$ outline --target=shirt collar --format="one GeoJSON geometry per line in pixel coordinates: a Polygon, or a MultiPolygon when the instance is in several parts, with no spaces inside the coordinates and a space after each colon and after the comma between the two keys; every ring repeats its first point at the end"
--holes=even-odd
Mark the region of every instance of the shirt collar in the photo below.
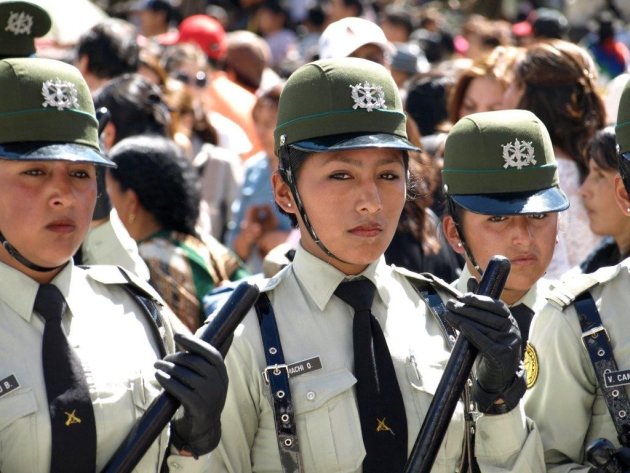
{"type": "Polygon", "coordinates": [[[346,275],[327,262],[311,254],[299,244],[292,265],[293,271],[298,281],[320,310],[324,311],[338,285],[345,280],[350,280],[360,277],[364,277],[370,280],[375,285],[378,294],[384,304],[388,305],[390,300],[387,285],[386,278],[391,276],[383,256],[370,264],[361,274],[350,276],[346,275]]]}
{"type": "MultiPolygon", "coordinates": [[[[0,263],[0,280],[3,282],[0,285],[0,299],[10,307],[26,321],[30,323],[33,311],[34,303],[40,284],[20,271],[4,263],[0,263]]],[[[62,270],[53,280],[51,283],[58,287],[65,298],[68,299],[69,287],[74,266],[71,259],[62,270]]]]}

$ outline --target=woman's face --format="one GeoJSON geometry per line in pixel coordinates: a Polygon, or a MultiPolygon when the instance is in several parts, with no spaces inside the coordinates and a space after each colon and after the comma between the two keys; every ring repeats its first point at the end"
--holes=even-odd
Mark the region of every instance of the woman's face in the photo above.
{"type": "Polygon", "coordinates": [[[501,109],[515,109],[519,108],[519,104],[524,93],[524,87],[519,83],[515,80],[513,80],[504,92],[501,101],[501,109]]]}
{"type": "Polygon", "coordinates": [[[297,215],[299,222],[302,246],[308,251],[346,274],[358,274],[374,261],[381,257],[393,238],[406,198],[406,174],[402,152],[398,150],[370,148],[364,149],[310,154],[299,171],[297,187],[312,226],[323,244],[340,260],[327,256],[312,239],[296,211],[296,206],[288,190],[288,186],[276,176],[273,183],[277,202],[286,210],[297,215]],[[290,208],[286,204],[287,198],[291,203],[290,208]]]}
{"type": "Polygon", "coordinates": [[[627,232],[627,227],[630,223],[629,219],[624,215],[616,204],[614,183],[615,177],[619,173],[615,170],[606,170],[600,167],[594,159],[589,160],[589,172],[585,180],[580,188],[580,193],[589,218],[590,227],[593,232],[598,235],[612,235],[616,240],[623,233],[627,232]]]}
{"type": "MultiPolygon", "coordinates": [[[[46,267],[60,266],[69,261],[81,244],[89,228],[96,200],[97,189],[95,168],[94,164],[74,163],[67,161],[16,161],[0,160],[0,229],[9,243],[15,247],[22,255],[35,264],[46,267]]],[[[31,271],[8,254],[4,248],[0,252],[0,261],[18,269],[41,283],[50,281],[58,271],[39,273],[31,271]]]]}
{"type": "Polygon", "coordinates": [[[459,118],[473,113],[491,111],[497,110],[501,109],[504,90],[501,84],[496,79],[489,77],[475,77],[469,84],[464,95],[459,112],[459,118]]]}
{"type": "MultiPolygon", "coordinates": [[[[502,216],[486,215],[463,211],[463,229],[467,244],[480,267],[485,268],[492,257],[499,254],[509,258],[511,265],[511,270],[501,298],[508,304],[518,301],[545,273],[554,252],[558,226],[557,213],[545,213],[528,215],[502,216]]],[[[456,252],[464,254],[464,248],[457,245],[460,241],[451,216],[444,218],[445,231],[450,244],[456,252]]],[[[479,276],[468,260],[468,268],[475,277],[479,276]]]]}

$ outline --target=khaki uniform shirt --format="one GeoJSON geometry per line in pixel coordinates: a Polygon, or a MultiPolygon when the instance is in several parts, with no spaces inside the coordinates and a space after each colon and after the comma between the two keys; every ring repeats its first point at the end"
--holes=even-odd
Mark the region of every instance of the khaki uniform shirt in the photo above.
{"type": "MultiPolygon", "coordinates": [[[[68,304],[62,323],[70,344],[76,352],[84,368],[94,408],[97,442],[96,471],[101,471],[136,421],[160,390],[154,375],[153,365],[160,353],[150,334],[147,320],[139,311],[137,304],[121,286],[99,283],[87,275],[86,270],[73,266],[71,261],[51,282],[60,289],[68,304]]],[[[51,447],[51,427],[42,364],[42,338],[45,322],[32,310],[39,284],[22,273],[0,262],[0,382],[4,388],[8,379],[12,389],[0,389],[0,472],[5,473],[47,473],[50,467],[51,447]]],[[[134,471],[139,472],[157,472],[168,444],[167,428],[155,442],[134,471]]],[[[172,455],[167,460],[170,465],[177,465],[185,472],[200,471],[204,461],[172,455]]]]}
{"type": "MultiPolygon", "coordinates": [[[[274,308],[286,364],[318,357],[323,368],[291,377],[290,382],[304,472],[360,472],[365,453],[354,389],[356,379],[353,374],[352,309],[332,294],[345,275],[299,247],[293,263],[270,280],[266,290],[274,308]]],[[[449,355],[439,328],[414,289],[402,273],[386,265],[383,258],[366,269],[362,275],[370,279],[377,287],[372,311],[382,327],[389,346],[407,414],[410,452],[427,411],[449,355]]],[[[269,389],[261,375],[265,362],[257,315],[252,311],[239,328],[226,359],[230,381],[226,405],[222,417],[222,439],[218,448],[210,454],[212,473],[280,472],[281,468],[269,389]]],[[[540,442],[537,432],[524,416],[522,409],[517,408],[504,415],[482,417],[478,423],[476,454],[484,471],[542,472],[543,462],[540,442]]],[[[453,473],[460,460],[463,441],[463,413],[459,404],[432,471],[453,473]]]]}
{"type": "Polygon", "coordinates": [[[128,233],[120,219],[115,209],[110,212],[109,219],[97,227],[89,229],[82,245],[82,264],[89,265],[103,264],[120,266],[134,273],[144,280],[149,280],[149,270],[146,264],[140,256],[138,246],[128,233]]]}
{"type": "MultiPolygon", "coordinates": [[[[538,375],[534,385],[526,394],[526,411],[535,422],[540,431],[545,451],[545,459],[549,472],[589,471],[584,465],[585,459],[585,448],[593,439],[606,438],[618,445],[616,432],[602,394],[597,385],[594,369],[581,338],[582,333],[574,307],[570,306],[562,311],[551,301],[534,317],[530,333],[530,342],[537,353],[538,375]]],[[[575,288],[588,278],[594,278],[601,283],[591,290],[604,326],[607,330],[619,370],[630,370],[630,324],[628,320],[628,310],[630,306],[630,262],[626,260],[615,267],[603,268],[593,274],[577,276],[567,283],[575,288]]],[[[567,291],[556,288],[550,296],[550,300],[567,291]]]]}

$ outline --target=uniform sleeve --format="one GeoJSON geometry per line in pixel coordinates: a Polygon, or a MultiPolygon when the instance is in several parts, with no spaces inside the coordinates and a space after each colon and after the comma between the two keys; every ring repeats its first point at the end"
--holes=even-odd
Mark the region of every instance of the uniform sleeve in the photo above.
{"type": "Polygon", "coordinates": [[[539,433],[532,421],[526,418],[522,403],[518,407],[505,414],[499,415],[484,415],[477,422],[477,429],[475,443],[475,452],[481,471],[488,472],[508,471],[522,473],[539,473],[545,471],[542,445],[539,433]]]}
{"type": "Polygon", "coordinates": [[[525,398],[525,408],[527,413],[534,421],[539,429],[543,445],[546,464],[549,472],[558,473],[578,471],[588,471],[588,467],[582,466],[585,440],[589,429],[596,392],[594,373],[587,353],[581,343],[581,333],[574,309],[569,307],[565,314],[548,305],[535,317],[530,336],[530,342],[536,352],[539,366],[539,374],[534,384],[527,392],[525,398]]]}

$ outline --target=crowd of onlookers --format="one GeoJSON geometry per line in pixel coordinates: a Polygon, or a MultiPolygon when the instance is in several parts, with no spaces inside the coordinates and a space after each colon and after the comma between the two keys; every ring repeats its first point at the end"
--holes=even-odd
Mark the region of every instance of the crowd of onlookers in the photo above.
{"type": "Polygon", "coordinates": [[[93,92],[96,106],[109,109],[109,121],[103,120],[101,143],[120,167],[108,175],[105,186],[113,207],[149,268],[152,282],[190,328],[195,329],[203,316],[203,296],[227,281],[262,272],[269,276],[288,260],[299,239],[288,218],[273,202],[270,179],[279,162],[273,151],[273,135],[282,83],[297,67],[312,60],[351,56],[366,58],[387,66],[400,89],[408,116],[408,136],[424,151],[412,157],[410,170],[415,179],[396,234],[385,256],[387,261],[417,271],[428,271],[450,281],[456,278],[464,261],[449,247],[439,229],[444,203],[440,174],[442,150],[449,128],[461,117],[475,112],[518,107],[534,112],[549,130],[558,162],[560,185],[572,204],[562,219],[557,247],[547,275],[557,279],[570,270],[590,270],[620,261],[630,250],[629,222],[612,203],[612,181],[616,173],[614,139],[615,108],[628,75],[630,35],[623,35],[624,13],[614,1],[607,2],[590,24],[572,24],[561,11],[531,2],[519,2],[514,12],[455,9],[443,2],[332,0],[325,2],[272,0],[228,2],[145,0],[138,2],[99,2],[110,17],[88,29],[74,45],[55,45],[39,39],[39,53],[75,63],[93,92]]]}

